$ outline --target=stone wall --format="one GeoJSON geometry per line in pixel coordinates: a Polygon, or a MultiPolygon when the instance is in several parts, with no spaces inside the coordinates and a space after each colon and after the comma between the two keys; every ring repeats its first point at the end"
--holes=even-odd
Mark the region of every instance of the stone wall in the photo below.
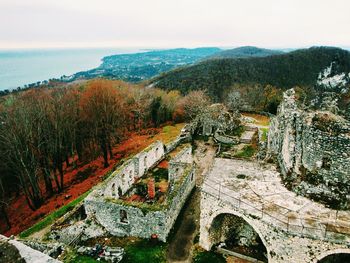
{"type": "MultiPolygon", "coordinates": [[[[181,150],[169,163],[169,169],[168,173],[169,181],[169,190],[165,202],[160,204],[142,203],[130,203],[118,200],[119,196],[123,194],[131,188],[136,178],[142,177],[147,170],[153,167],[160,161],[164,159],[164,155],[167,150],[161,142],[157,142],[126,162],[112,174],[112,176],[90,194],[84,201],[84,206],[89,219],[93,218],[99,224],[107,231],[113,235],[118,236],[135,236],[145,238],[149,238],[155,234],[161,240],[165,242],[166,238],[174,223],[187,197],[195,185],[195,174],[193,164],[192,147],[188,146],[181,150]]],[[[176,140],[176,146],[181,141],[176,140]]]]}
{"type": "Polygon", "coordinates": [[[224,134],[219,134],[217,131],[214,135],[214,137],[219,143],[228,144],[238,144],[239,142],[239,141],[236,137],[230,136],[228,136],[224,134]]]}
{"type": "Polygon", "coordinates": [[[175,189],[168,197],[171,201],[171,202],[166,212],[164,212],[166,215],[165,223],[166,221],[166,236],[168,235],[174,224],[180,212],[188,197],[194,188],[196,179],[195,176],[196,172],[194,167],[191,163],[185,172],[185,176],[180,180],[175,183],[175,189]]]}
{"type": "Polygon", "coordinates": [[[191,146],[187,146],[178,153],[175,157],[171,159],[169,163],[168,173],[170,188],[174,183],[174,182],[181,178],[181,177],[184,173],[187,168],[188,170],[188,164],[192,164],[193,160],[192,153],[192,148],[191,146]]]}
{"type": "Polygon", "coordinates": [[[168,234],[170,231],[185,201],[195,185],[194,168],[189,165],[186,174],[183,174],[183,180],[179,181],[179,182],[171,194],[167,196],[166,204],[158,206],[156,205],[139,205],[141,206],[119,202],[113,202],[113,200],[91,195],[85,199],[85,208],[88,215],[93,216],[110,234],[117,236],[134,236],[144,238],[149,238],[153,235],[156,235],[161,241],[165,242],[168,234]]]}
{"type": "Polygon", "coordinates": [[[165,158],[165,155],[171,151],[183,141],[189,138],[180,135],[177,139],[165,146],[159,141],[153,144],[138,154],[124,162],[121,166],[116,169],[107,180],[95,187],[93,191],[85,198],[83,206],[79,206],[58,220],[52,228],[50,237],[64,243],[69,243],[77,237],[82,240],[110,234],[117,236],[135,236],[143,238],[149,238],[155,234],[161,240],[165,242],[168,235],[182,207],[195,185],[195,170],[193,165],[192,148],[190,145],[185,146],[175,157],[170,160],[168,173],[169,177],[169,188],[165,200],[160,203],[136,203],[120,200],[119,197],[131,189],[135,181],[165,158]]]}
{"type": "Polygon", "coordinates": [[[157,141],[138,154],[132,158],[126,161],[123,165],[113,172],[109,179],[104,182],[105,188],[100,190],[104,191],[103,192],[105,197],[110,197],[118,199],[120,195],[124,195],[130,188],[135,181],[136,180],[144,175],[145,172],[152,167],[161,160],[164,156],[165,152],[165,148],[162,142],[157,141]]]}
{"type": "Polygon", "coordinates": [[[204,109],[195,119],[192,123],[196,128],[192,131],[198,133],[199,135],[210,136],[214,135],[216,132],[220,132],[231,131],[238,127],[240,123],[240,119],[238,115],[234,113],[228,111],[228,110],[224,104],[215,103],[204,109]]]}
{"type": "Polygon", "coordinates": [[[298,108],[294,90],[288,90],[284,95],[284,99],[279,108],[277,116],[271,121],[268,139],[268,152],[276,156],[284,179],[286,183],[299,193],[306,195],[323,202],[342,208],[348,208],[350,199],[350,124],[340,117],[328,112],[314,111],[303,111],[298,108]]]}
{"type": "Polygon", "coordinates": [[[0,235],[0,251],[1,253],[0,258],[0,262],[24,262],[33,263],[37,262],[44,263],[60,263],[62,262],[49,256],[41,252],[30,247],[19,241],[14,239],[10,239],[4,236],[0,235]],[[11,249],[15,249],[14,251],[18,250],[18,255],[13,252],[12,251],[12,256],[20,256],[17,258],[4,258],[6,254],[2,251],[2,248],[11,249]]]}

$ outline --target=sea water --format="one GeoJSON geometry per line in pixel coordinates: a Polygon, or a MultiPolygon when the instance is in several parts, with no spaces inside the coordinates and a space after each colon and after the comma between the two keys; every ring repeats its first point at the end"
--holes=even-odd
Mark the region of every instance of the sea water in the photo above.
{"type": "Polygon", "coordinates": [[[0,50],[0,90],[11,89],[22,87],[26,84],[37,83],[35,82],[46,80],[53,78],[59,78],[64,75],[68,76],[80,71],[82,71],[94,68],[100,65],[102,57],[117,54],[135,53],[142,49],[114,48],[96,48],[94,49],[43,49],[21,50],[0,50]]]}

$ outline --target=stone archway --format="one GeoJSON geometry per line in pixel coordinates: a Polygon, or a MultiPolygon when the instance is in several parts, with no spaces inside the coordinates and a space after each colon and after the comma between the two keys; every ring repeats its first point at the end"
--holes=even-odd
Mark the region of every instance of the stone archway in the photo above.
{"type": "Polygon", "coordinates": [[[268,262],[270,258],[270,253],[263,236],[251,220],[243,215],[231,210],[225,211],[218,211],[205,220],[207,222],[206,227],[202,228],[201,232],[200,243],[205,249],[209,250],[214,246],[220,246],[239,253],[254,257],[262,261],[268,262]]]}
{"type": "Polygon", "coordinates": [[[337,250],[333,250],[327,251],[318,256],[315,262],[320,263],[339,263],[350,262],[350,249],[335,249],[337,250]]]}

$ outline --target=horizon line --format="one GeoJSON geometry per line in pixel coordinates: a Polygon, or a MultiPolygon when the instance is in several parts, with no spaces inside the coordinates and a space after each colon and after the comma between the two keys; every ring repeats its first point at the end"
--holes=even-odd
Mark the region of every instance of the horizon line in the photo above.
{"type": "Polygon", "coordinates": [[[350,49],[350,45],[327,45],[317,44],[311,45],[289,46],[272,46],[245,44],[247,45],[234,45],[230,46],[226,45],[189,45],[169,46],[165,45],[161,46],[132,46],[134,45],[127,46],[107,45],[85,46],[84,45],[78,46],[74,45],[70,46],[24,46],[22,47],[0,46],[0,51],[35,50],[52,50],[87,49],[85,50],[94,49],[126,49],[151,50],[155,50],[159,49],[160,50],[173,49],[184,48],[188,49],[203,48],[211,48],[232,49],[242,47],[254,47],[272,49],[300,49],[314,47],[316,46],[335,47],[347,49],[350,49]]]}

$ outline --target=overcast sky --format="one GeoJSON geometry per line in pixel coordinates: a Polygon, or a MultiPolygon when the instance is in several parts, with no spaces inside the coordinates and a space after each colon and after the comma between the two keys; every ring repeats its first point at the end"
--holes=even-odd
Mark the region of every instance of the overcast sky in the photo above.
{"type": "Polygon", "coordinates": [[[246,45],[254,45],[264,47],[303,47],[317,45],[350,46],[350,0],[191,0],[0,0],[0,48],[79,47],[151,47],[151,48],[213,46],[230,47],[246,45]]]}

